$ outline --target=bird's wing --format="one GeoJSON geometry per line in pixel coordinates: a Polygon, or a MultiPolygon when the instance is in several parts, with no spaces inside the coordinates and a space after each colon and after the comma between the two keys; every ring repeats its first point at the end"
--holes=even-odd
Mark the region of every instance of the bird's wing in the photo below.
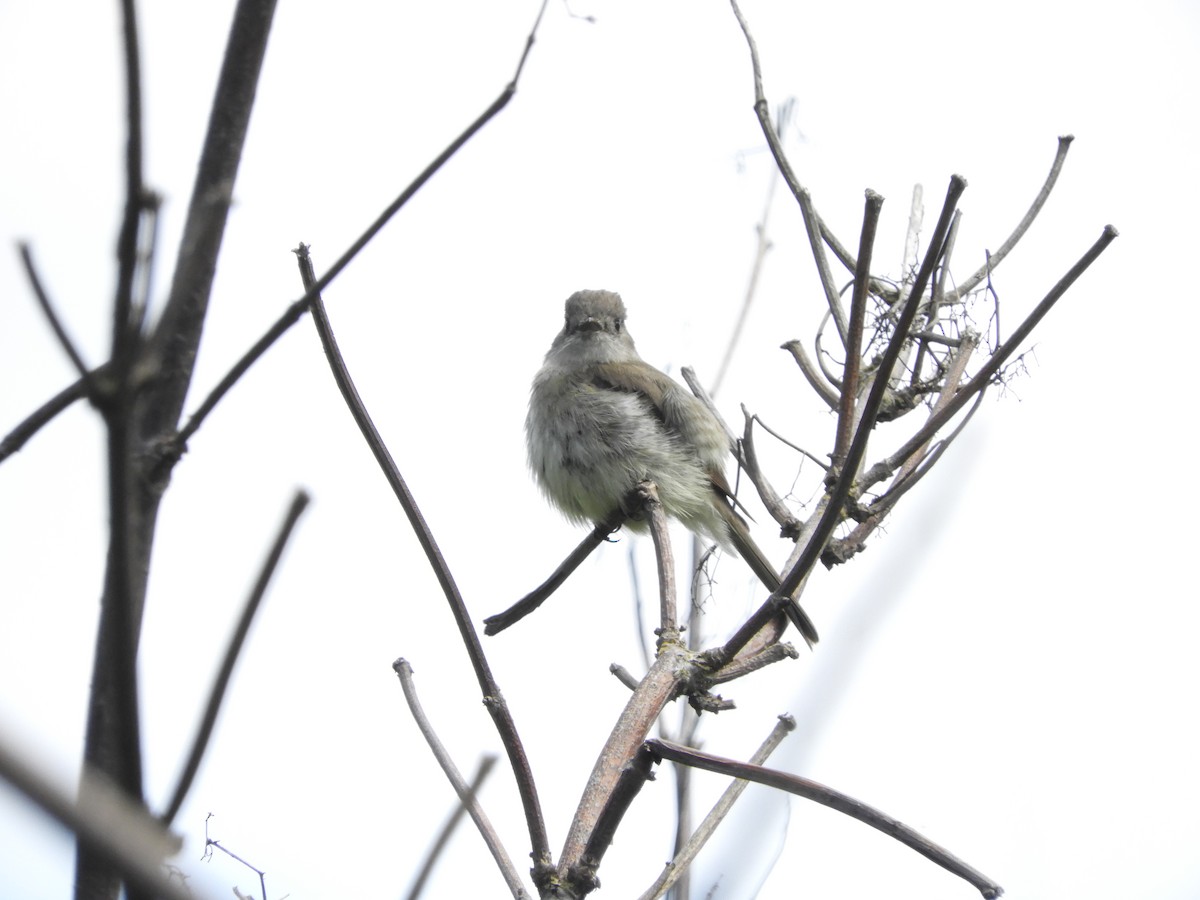
{"type": "MultiPolygon", "coordinates": [[[[692,431],[682,413],[685,408],[698,409],[699,415],[710,415],[700,402],[685,391],[677,382],[644,361],[638,360],[616,364],[596,364],[589,369],[589,381],[598,388],[638,394],[646,401],[650,409],[666,428],[688,441],[694,440],[692,431]]],[[[734,507],[749,515],[744,506],[737,498],[721,466],[712,466],[708,470],[715,489],[720,496],[734,507]]]]}
{"type": "Polygon", "coordinates": [[[650,404],[652,410],[667,427],[680,432],[680,423],[670,413],[670,404],[667,399],[671,392],[679,389],[678,385],[666,375],[643,361],[637,360],[632,362],[595,364],[588,369],[589,381],[598,388],[613,390],[640,395],[650,404]]]}

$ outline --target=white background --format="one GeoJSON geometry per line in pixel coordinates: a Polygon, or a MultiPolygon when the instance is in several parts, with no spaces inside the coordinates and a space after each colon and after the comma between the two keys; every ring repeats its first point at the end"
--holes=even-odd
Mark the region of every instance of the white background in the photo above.
{"type": "MultiPolygon", "coordinates": [[[[867,186],[886,196],[875,268],[898,276],[912,184],[923,183],[930,229],[952,172],[969,179],[955,272],[963,278],[1010,232],[1042,182],[1061,133],[1077,137],[1050,206],[996,278],[1006,334],[1111,221],[1122,235],[1037,330],[1027,376],[990,398],[955,448],[852,564],[814,578],[805,602],[824,635],[818,650],[727,688],[740,707],[704,725],[705,749],[744,758],[787,710],[801,725],[772,763],[834,786],[908,823],[1000,882],[1012,898],[1194,897],[1200,889],[1196,630],[1191,388],[1198,17],[1190,3],[915,3],[747,4],[772,102],[797,97],[787,149],[822,215],[853,248],[867,186]]],[[[419,194],[325,295],[357,384],[432,527],[478,622],[537,584],[582,536],[545,505],[525,472],[522,427],[527,386],[560,322],[562,299],[581,286],[621,290],[642,356],[671,372],[688,363],[711,379],[743,294],[772,167],[754,116],[748,50],[724,3],[551,3],[515,100],[419,194]]],[[[228,859],[199,863],[208,811],[213,835],[266,871],[270,897],[400,896],[453,798],[403,707],[391,660],[409,658],[429,714],[464,770],[498,745],[437,586],[399,510],[340,402],[307,319],[255,366],[193,440],[162,507],[140,660],[148,797],[165,803],[225,640],[294,488],[315,496],[257,621],[203,771],[176,825],[187,841],[177,864],[216,896],[257,889],[257,878],[228,859]]],[[[320,272],[512,76],[536,3],[290,3],[279,5],[188,409],[301,291],[290,248],[309,242],[320,272]]],[[[88,361],[104,359],[122,186],[123,112],[115,3],[0,5],[0,236],[31,241],[48,288],[88,361]]],[[[0,727],[69,785],[80,754],[104,552],[103,438],[95,413],[78,403],[0,467],[0,727]]],[[[539,614],[485,644],[534,765],[556,851],[597,751],[626,696],[606,666],[640,667],[628,597],[627,538],[600,550],[539,614]]],[[[753,898],[773,854],[783,853],[758,897],[972,897],[971,888],[890,839],[831,811],[754,790],[695,869],[701,895],[753,898]]],[[[148,180],[165,198],[157,298],[165,293],[232,4],[142,3],[148,180]]],[[[778,344],[811,335],[823,302],[793,199],[780,187],[771,210],[771,249],[750,324],[718,404],[737,423],[742,401],[815,454],[827,452],[833,427],[778,344]]],[[[73,378],[8,249],[0,257],[0,431],[6,431],[73,378]]],[[[0,787],[0,895],[66,897],[74,866],[71,841],[0,787]]],[[[641,794],[601,871],[602,897],[637,897],[667,859],[672,778],[666,768],[641,794]]],[[[506,896],[477,835],[462,830],[427,896],[506,896]]],[[[711,607],[712,640],[759,598],[741,562],[721,560],[711,607]]],[[[529,843],[503,762],[482,797],[522,871],[529,843]]],[[[776,484],[811,503],[814,467],[774,453],[776,484]]],[[[698,775],[705,804],[723,782],[698,775]]]]}

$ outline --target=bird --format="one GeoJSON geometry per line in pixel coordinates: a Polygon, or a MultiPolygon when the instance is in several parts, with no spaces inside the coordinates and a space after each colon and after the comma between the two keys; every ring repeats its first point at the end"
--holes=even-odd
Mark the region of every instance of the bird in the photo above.
{"type": "MultiPolygon", "coordinates": [[[[779,574],[750,536],[746,522],[739,514],[724,469],[730,446],[724,428],[707,406],[667,375],[641,359],[626,325],[626,310],[620,294],[606,290],[580,290],[566,300],[564,322],[533,381],[525,427],[529,467],[544,496],[573,523],[600,524],[620,510],[632,514],[626,524],[634,531],[646,531],[646,521],[624,505],[639,482],[653,481],[665,514],[743,558],[772,593],[780,587],[779,574]]],[[[783,609],[811,647],[818,639],[817,629],[798,603],[791,599],[783,609]]]]}

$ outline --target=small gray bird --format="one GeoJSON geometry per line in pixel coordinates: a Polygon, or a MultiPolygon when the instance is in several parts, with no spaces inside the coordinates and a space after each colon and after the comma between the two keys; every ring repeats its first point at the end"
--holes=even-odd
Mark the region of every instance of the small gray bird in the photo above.
{"type": "MultiPolygon", "coordinates": [[[[745,521],[735,512],[724,468],[729,447],[725,431],[706,406],[668,376],[641,360],[625,326],[626,310],[618,293],[599,290],[578,291],[566,301],[565,320],[533,382],[526,426],[529,465],[542,491],[568,518],[577,523],[597,524],[618,510],[640,481],[654,481],[665,512],[694,532],[712,538],[728,550],[741,555],[772,592],[780,586],[779,574],[751,539],[745,521]]],[[[794,600],[784,609],[810,646],[818,640],[816,628],[794,600]]],[[[633,518],[626,524],[635,531],[646,531],[646,523],[633,518]]]]}

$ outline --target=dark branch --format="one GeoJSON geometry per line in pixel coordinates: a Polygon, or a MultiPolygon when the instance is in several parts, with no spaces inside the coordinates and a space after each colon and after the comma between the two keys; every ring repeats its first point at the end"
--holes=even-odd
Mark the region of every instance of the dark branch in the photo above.
{"type": "Polygon", "coordinates": [[[199,767],[213,730],[236,663],[249,632],[252,623],[288,541],[301,515],[310,501],[305,491],[298,491],[293,500],[251,592],[245,604],[239,621],[231,637],[216,677],[184,767],[170,801],[161,817],[164,824],[170,824],[184,802],[199,767]]]}
{"type": "Polygon", "coordinates": [[[705,753],[664,740],[649,740],[646,746],[655,756],[714,772],[759,783],[807,798],[844,813],[889,835],[976,887],[986,899],[999,897],[1004,891],[1000,886],[964,862],[897,820],[863,803],[819,783],[780,771],[740,762],[705,753]]]}

